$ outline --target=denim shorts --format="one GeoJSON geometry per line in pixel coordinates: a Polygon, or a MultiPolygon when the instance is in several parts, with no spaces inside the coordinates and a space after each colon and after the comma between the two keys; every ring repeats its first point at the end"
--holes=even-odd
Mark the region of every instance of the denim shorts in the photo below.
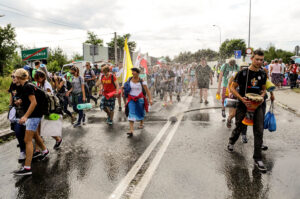
{"type": "Polygon", "coordinates": [[[32,131],[36,132],[41,121],[41,118],[28,118],[26,122],[26,130],[28,131],[32,131]]]}

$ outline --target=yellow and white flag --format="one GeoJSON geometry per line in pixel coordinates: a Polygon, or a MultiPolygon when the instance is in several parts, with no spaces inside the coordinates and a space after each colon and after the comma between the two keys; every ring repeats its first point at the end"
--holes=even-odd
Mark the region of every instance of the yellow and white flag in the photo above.
{"type": "Polygon", "coordinates": [[[131,59],[130,52],[128,47],[127,38],[125,40],[124,51],[123,68],[123,86],[124,84],[129,78],[130,77],[132,77],[132,73],[131,69],[133,68],[132,60],[131,59]]]}

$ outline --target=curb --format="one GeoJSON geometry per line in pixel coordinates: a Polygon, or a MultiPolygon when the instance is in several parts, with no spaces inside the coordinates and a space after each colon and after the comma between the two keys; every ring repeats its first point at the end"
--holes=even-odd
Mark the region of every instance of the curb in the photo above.
{"type": "Polygon", "coordinates": [[[15,134],[12,130],[11,132],[11,129],[6,129],[1,131],[0,132],[0,139],[5,140],[7,140],[9,137],[14,135],[15,134]]]}
{"type": "Polygon", "coordinates": [[[299,117],[300,117],[300,113],[299,113],[295,110],[292,108],[291,108],[288,106],[279,102],[275,101],[274,101],[276,105],[277,105],[285,110],[286,110],[294,114],[299,117]]]}

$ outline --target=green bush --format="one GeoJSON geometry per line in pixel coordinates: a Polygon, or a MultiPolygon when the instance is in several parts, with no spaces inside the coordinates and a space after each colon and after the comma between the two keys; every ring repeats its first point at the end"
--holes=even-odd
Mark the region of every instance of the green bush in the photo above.
{"type": "Polygon", "coordinates": [[[10,96],[8,92],[6,91],[9,89],[11,82],[11,78],[10,76],[8,77],[0,77],[0,113],[1,113],[8,110],[10,96]]]}

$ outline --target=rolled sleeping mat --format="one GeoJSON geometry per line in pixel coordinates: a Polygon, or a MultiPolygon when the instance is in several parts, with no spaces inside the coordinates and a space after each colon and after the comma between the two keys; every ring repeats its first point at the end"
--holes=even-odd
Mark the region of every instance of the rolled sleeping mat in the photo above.
{"type": "Polygon", "coordinates": [[[59,114],[51,113],[49,116],[45,117],[45,119],[50,120],[55,120],[53,121],[58,120],[60,119],[60,115],[59,114]]]}
{"type": "Polygon", "coordinates": [[[233,108],[237,107],[238,101],[239,100],[235,99],[226,98],[224,101],[224,107],[229,107],[233,108]]]}
{"type": "Polygon", "coordinates": [[[86,103],[82,104],[78,104],[77,107],[78,110],[91,109],[92,108],[92,104],[90,103],[86,103]]]}

